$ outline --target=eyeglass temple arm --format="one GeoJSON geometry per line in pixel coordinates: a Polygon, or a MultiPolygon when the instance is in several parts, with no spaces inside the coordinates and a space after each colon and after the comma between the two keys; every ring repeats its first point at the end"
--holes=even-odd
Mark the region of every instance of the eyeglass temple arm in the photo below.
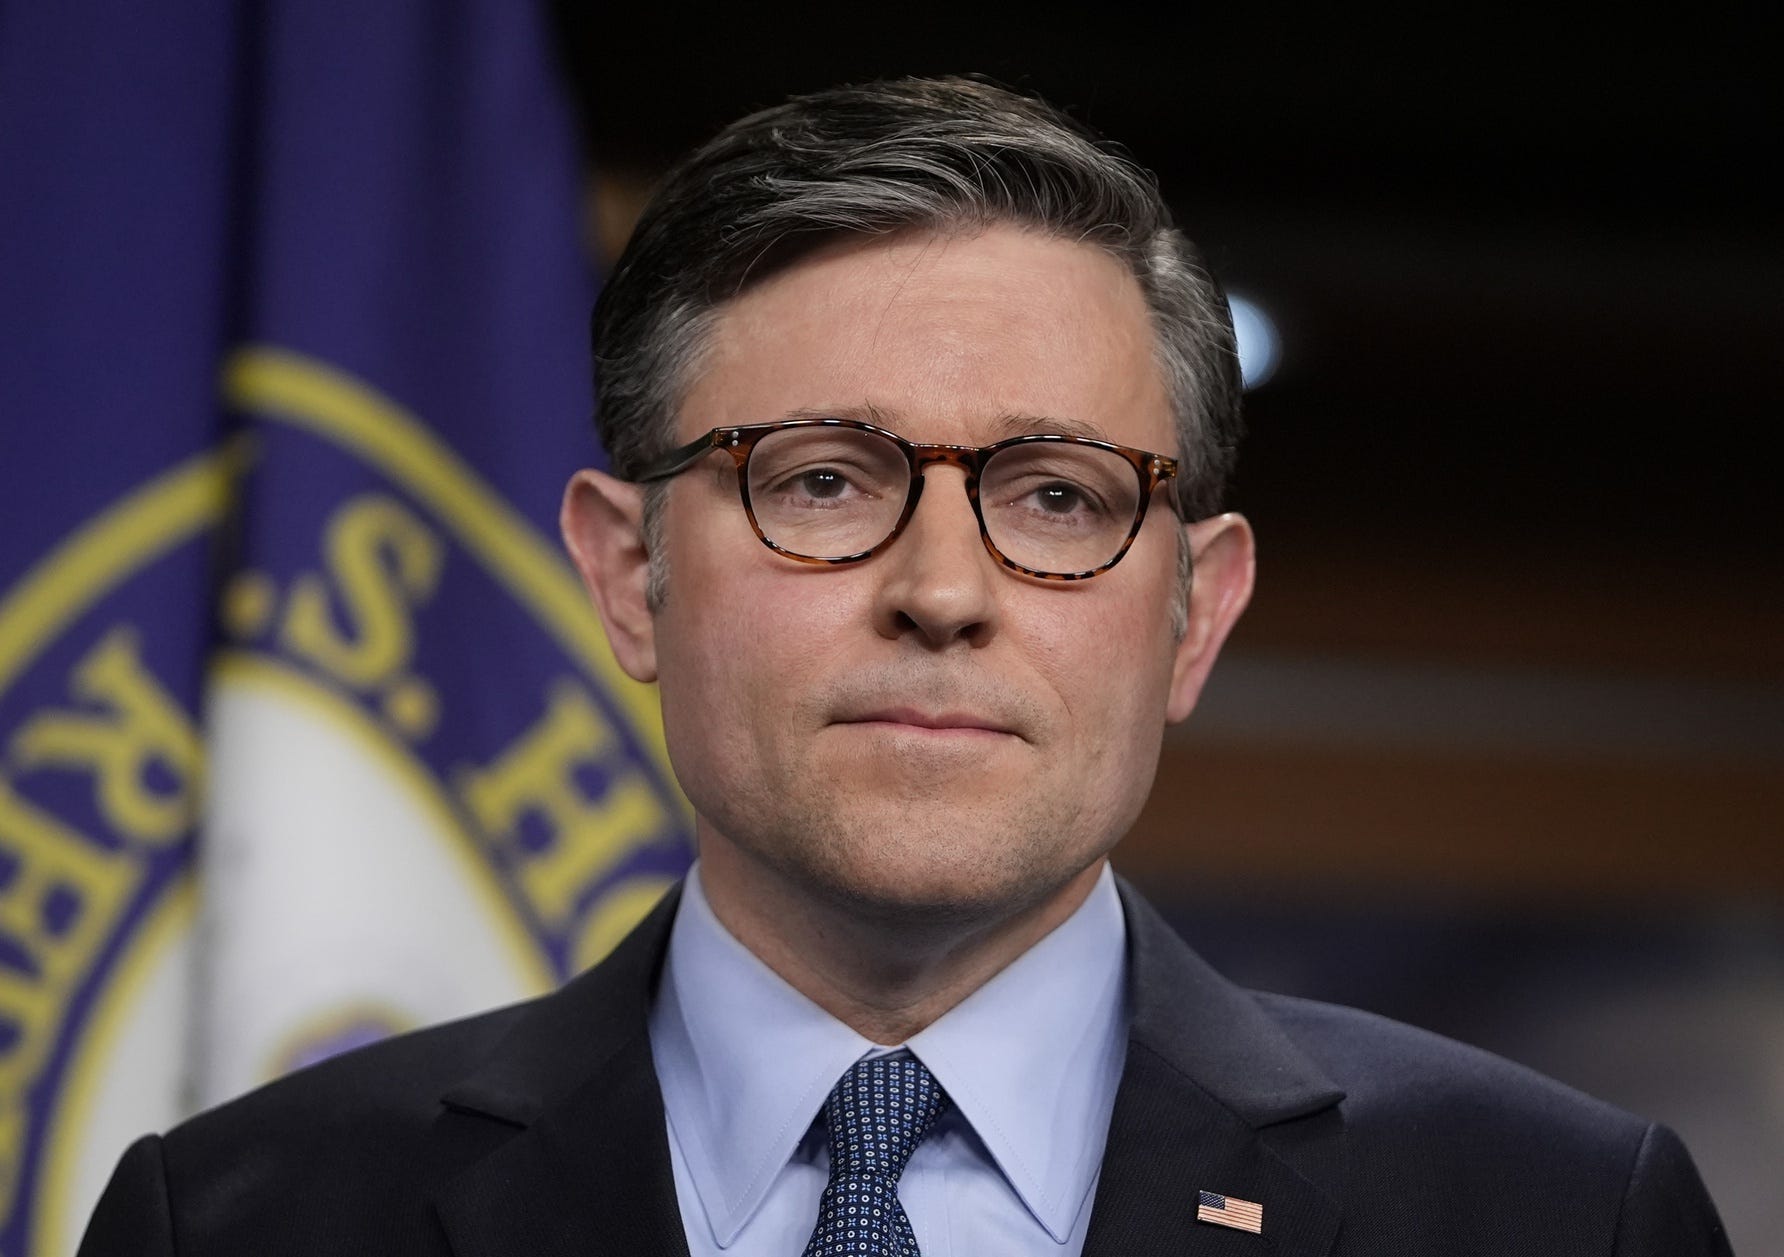
{"type": "Polygon", "coordinates": [[[646,464],[634,478],[634,483],[647,483],[669,479],[685,470],[711,450],[722,445],[724,430],[715,429],[688,444],[669,451],[646,464]]]}

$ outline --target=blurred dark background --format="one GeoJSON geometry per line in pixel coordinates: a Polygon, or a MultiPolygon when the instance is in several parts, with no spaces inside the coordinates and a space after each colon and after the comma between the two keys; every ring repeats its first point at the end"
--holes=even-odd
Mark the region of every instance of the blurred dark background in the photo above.
{"type": "Polygon", "coordinates": [[[1784,610],[1774,431],[1784,407],[1776,76],[1758,18],[1679,9],[1669,20],[1554,8],[1517,16],[1453,9],[1407,21],[1310,8],[1099,6],[608,7],[559,3],[555,15],[593,169],[590,240],[610,258],[663,166],[732,118],[798,91],[882,75],[980,72],[1044,96],[1131,147],[1228,286],[1265,310],[1281,333],[1280,367],[1247,401],[1251,429],[1232,499],[1260,532],[1260,590],[1197,717],[1169,737],[1158,792],[1117,863],[1161,901],[1210,958],[1250,983],[1358,1004],[1484,1044],[1684,1130],[1746,1254],[1784,1251],[1784,768],[1784,610]]]}

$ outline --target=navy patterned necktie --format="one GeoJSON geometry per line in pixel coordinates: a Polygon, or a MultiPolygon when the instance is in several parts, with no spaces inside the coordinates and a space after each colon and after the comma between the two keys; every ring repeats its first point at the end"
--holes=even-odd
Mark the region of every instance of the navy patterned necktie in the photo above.
{"type": "Polygon", "coordinates": [[[912,1154],[947,1105],[949,1099],[927,1067],[911,1056],[864,1058],[849,1069],[833,1089],[824,1105],[830,1143],[830,1176],[820,1201],[818,1221],[802,1257],[919,1257],[914,1233],[897,1195],[897,1183],[912,1154]]]}

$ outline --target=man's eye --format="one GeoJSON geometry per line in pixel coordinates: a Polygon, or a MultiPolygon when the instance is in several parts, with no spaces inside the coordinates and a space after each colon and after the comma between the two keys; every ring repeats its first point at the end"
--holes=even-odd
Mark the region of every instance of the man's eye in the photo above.
{"type": "Polygon", "coordinates": [[[1100,495],[1083,485],[1065,480],[1039,481],[1013,495],[1009,500],[1010,507],[1024,511],[1039,520],[1069,521],[1074,519],[1085,520],[1107,514],[1107,504],[1100,495]]]}
{"type": "Polygon", "coordinates": [[[801,473],[796,482],[798,490],[808,496],[817,499],[833,499],[839,497],[847,490],[848,480],[834,468],[816,468],[801,473]]]}
{"type": "Polygon", "coordinates": [[[1068,514],[1085,508],[1088,504],[1085,494],[1076,486],[1062,482],[1041,486],[1034,491],[1034,500],[1043,512],[1051,514],[1068,514]]]}
{"type": "Polygon", "coordinates": [[[836,507],[878,496],[871,478],[857,469],[831,464],[792,469],[772,478],[762,495],[764,499],[775,498],[790,507],[836,507]]]}

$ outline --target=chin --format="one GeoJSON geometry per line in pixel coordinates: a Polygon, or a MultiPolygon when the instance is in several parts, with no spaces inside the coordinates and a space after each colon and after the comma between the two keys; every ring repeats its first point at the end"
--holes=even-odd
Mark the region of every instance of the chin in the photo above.
{"type": "Polygon", "coordinates": [[[1108,798],[1079,789],[1055,788],[1028,775],[1018,783],[991,782],[982,774],[967,785],[945,778],[890,786],[824,765],[825,770],[709,783],[695,778],[688,791],[703,822],[703,852],[712,843],[729,849],[796,895],[782,903],[818,902],[865,920],[908,927],[991,924],[1017,916],[1055,897],[1112,848],[1138,804],[1124,810],[1108,798]]]}
{"type": "Polygon", "coordinates": [[[954,814],[946,824],[924,825],[907,814],[896,823],[831,825],[821,842],[783,848],[776,862],[785,875],[849,911],[889,923],[954,925],[1012,917],[1052,898],[1102,855],[1095,845],[1063,844],[1061,830],[1006,826],[990,831],[954,814]]]}

